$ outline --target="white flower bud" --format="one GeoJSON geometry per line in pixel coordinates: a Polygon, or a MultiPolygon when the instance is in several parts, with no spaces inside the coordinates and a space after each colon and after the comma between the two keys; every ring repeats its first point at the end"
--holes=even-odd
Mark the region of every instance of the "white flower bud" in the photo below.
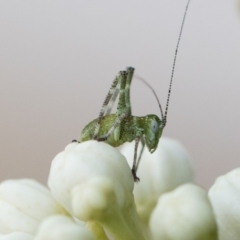
{"type": "Polygon", "coordinates": [[[39,222],[47,216],[56,213],[67,213],[54,199],[51,195],[50,191],[45,187],[39,183],[34,180],[26,179],[21,180],[9,180],[5,181],[0,184],[0,232],[5,234],[15,232],[17,231],[29,233],[34,233],[38,226],[39,222]]]}
{"type": "Polygon", "coordinates": [[[136,213],[132,192],[133,188],[133,179],[131,171],[124,157],[120,154],[118,150],[103,142],[91,141],[80,143],[72,143],[67,146],[64,151],[56,156],[52,163],[48,184],[54,197],[74,216],[81,220],[88,221],[96,221],[109,230],[113,234],[116,239],[125,239],[132,240],[139,239],[144,239],[142,233],[143,229],[141,228],[140,221],[136,213]]]}
{"type": "MultiPolygon", "coordinates": [[[[190,162],[190,158],[187,152],[184,148],[178,141],[171,139],[162,137],[155,152],[151,154],[146,146],[143,153],[141,159],[137,172],[137,176],[140,178],[140,182],[135,185],[134,191],[134,195],[138,213],[144,222],[147,223],[150,215],[160,195],[166,192],[170,191],[174,189],[178,186],[184,183],[191,182],[193,178],[193,171],[190,162]]],[[[130,143],[123,146],[120,151],[126,157],[128,162],[131,167],[133,162],[134,148],[134,143],[130,143]]],[[[139,143],[138,152],[138,157],[142,146],[139,143]]]]}
{"type": "Polygon", "coordinates": [[[217,229],[216,224],[211,206],[206,193],[203,189],[195,185],[191,184],[184,184],[173,191],[168,193],[163,194],[159,199],[158,203],[151,216],[150,221],[150,227],[154,240],[196,240],[217,240],[217,229]]]}
{"type": "Polygon", "coordinates": [[[90,230],[83,226],[76,224],[72,218],[62,215],[53,215],[46,218],[45,218],[39,227],[36,235],[34,239],[35,240],[95,240],[95,239],[94,235],[90,232],[90,230]]]}
{"type": "Polygon", "coordinates": [[[238,168],[233,170],[225,175],[217,178],[214,184],[209,191],[209,197],[213,207],[214,213],[215,213],[218,226],[219,236],[219,240],[239,240],[240,238],[240,196],[240,168],[238,168]]]}
{"type": "Polygon", "coordinates": [[[17,232],[13,232],[13,233],[1,235],[0,233],[0,240],[33,240],[33,235],[28,233],[17,232]]]}

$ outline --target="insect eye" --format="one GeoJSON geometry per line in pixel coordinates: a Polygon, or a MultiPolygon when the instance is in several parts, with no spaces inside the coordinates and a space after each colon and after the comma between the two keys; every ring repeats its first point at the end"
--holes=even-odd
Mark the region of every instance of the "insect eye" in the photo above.
{"type": "Polygon", "coordinates": [[[151,129],[153,133],[156,133],[158,129],[159,126],[158,125],[157,121],[153,120],[151,123],[151,129]]]}

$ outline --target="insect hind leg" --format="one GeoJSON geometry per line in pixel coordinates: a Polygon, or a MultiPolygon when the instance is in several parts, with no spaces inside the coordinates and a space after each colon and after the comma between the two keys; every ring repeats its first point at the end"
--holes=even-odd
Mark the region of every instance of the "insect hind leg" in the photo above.
{"type": "Polygon", "coordinates": [[[131,111],[130,92],[130,88],[133,75],[134,71],[134,68],[130,67],[129,67],[124,71],[120,72],[122,76],[121,78],[120,89],[120,94],[117,109],[116,113],[117,119],[121,120],[119,124],[116,128],[115,132],[115,136],[116,140],[119,140],[121,137],[121,133],[123,133],[124,129],[124,118],[122,118],[123,113],[124,114],[126,118],[130,116],[131,116],[131,111]]]}
{"type": "Polygon", "coordinates": [[[97,137],[96,140],[101,141],[106,141],[108,138],[113,132],[121,123],[122,121],[126,116],[127,115],[125,111],[123,114],[122,112],[122,115],[118,118],[117,119],[113,125],[107,133],[108,134],[106,134],[102,136],[97,137]]]}
{"type": "MultiPolygon", "coordinates": [[[[135,69],[131,67],[127,67],[126,70],[127,74],[126,87],[122,89],[124,89],[125,99],[125,103],[131,106],[130,103],[130,87],[133,76],[134,70],[135,69]]],[[[110,101],[109,102],[105,111],[104,116],[108,115],[111,112],[113,105],[115,102],[120,90],[120,85],[122,84],[117,84],[116,88],[112,96],[110,101]]],[[[121,77],[120,77],[119,81],[120,79],[120,83],[121,81],[121,77]]],[[[131,107],[130,109],[130,115],[131,113],[131,107]]],[[[120,73],[119,74],[120,76],[120,73]]]]}
{"type": "Polygon", "coordinates": [[[134,68],[130,67],[125,71],[120,71],[118,75],[113,84],[115,87],[113,90],[112,86],[105,100],[101,111],[96,125],[94,137],[93,138],[99,141],[105,141],[116,129],[116,141],[120,139],[121,135],[120,137],[121,129],[124,127],[123,122],[124,118],[125,118],[131,115],[130,93],[130,87],[131,81],[133,76],[134,68]],[[97,136],[99,132],[101,124],[101,121],[103,117],[106,113],[109,114],[118,94],[119,93],[120,94],[117,108],[116,117],[117,117],[115,122],[106,134],[101,136],[97,136]],[[119,84],[120,86],[120,91],[119,88],[119,84]],[[107,99],[109,100],[107,102],[106,99],[107,99]]]}
{"type": "Polygon", "coordinates": [[[96,139],[100,129],[101,123],[101,122],[103,118],[106,114],[106,112],[108,113],[110,112],[115,101],[119,92],[119,74],[114,80],[108,93],[104,101],[101,109],[99,115],[95,128],[93,136],[93,139],[96,139]],[[110,100],[113,99],[113,101],[110,100]]]}

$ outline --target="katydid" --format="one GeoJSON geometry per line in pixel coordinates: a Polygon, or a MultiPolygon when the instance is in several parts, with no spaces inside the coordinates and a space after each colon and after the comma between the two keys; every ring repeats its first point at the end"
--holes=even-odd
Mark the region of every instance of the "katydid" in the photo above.
{"type": "Polygon", "coordinates": [[[137,158],[137,152],[139,141],[142,141],[143,147],[146,145],[150,153],[153,153],[156,149],[163,130],[167,121],[167,116],[173,78],[177,54],[188,7],[191,0],[189,0],[186,7],[176,48],[168,93],[164,115],[160,103],[154,90],[146,81],[139,77],[136,77],[143,81],[153,92],[158,102],[161,114],[161,119],[156,115],[152,114],[141,117],[133,116],[132,117],[130,97],[130,88],[135,68],[129,67],[124,71],[120,71],[114,80],[108,93],[104,101],[98,118],[90,122],[82,131],[79,142],[83,142],[89,140],[94,139],[98,141],[104,141],[112,146],[117,147],[126,142],[131,142],[135,139],[135,143],[132,170],[134,181],[140,181],[136,174],[137,168],[141,157],[142,151],[137,158]],[[114,103],[119,94],[119,99],[116,112],[115,114],[110,114],[114,103]]]}

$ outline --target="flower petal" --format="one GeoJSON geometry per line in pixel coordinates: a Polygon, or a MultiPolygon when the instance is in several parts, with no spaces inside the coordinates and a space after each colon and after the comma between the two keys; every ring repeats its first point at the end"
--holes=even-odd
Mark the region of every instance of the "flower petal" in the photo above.
{"type": "Polygon", "coordinates": [[[91,141],[80,143],[72,143],[68,145],[64,151],[56,156],[52,163],[48,184],[54,197],[74,216],[83,221],[96,221],[106,228],[118,239],[143,239],[141,224],[136,213],[132,191],[133,189],[133,179],[131,171],[124,157],[120,154],[118,150],[103,142],[91,141]]]}
{"type": "Polygon", "coordinates": [[[33,235],[27,233],[17,232],[13,232],[13,233],[2,235],[0,235],[0,240],[33,240],[33,235]]]}
{"type": "MultiPolygon", "coordinates": [[[[158,147],[155,152],[151,154],[145,146],[141,159],[137,173],[138,177],[140,177],[140,182],[136,184],[134,190],[134,194],[138,212],[143,221],[146,223],[148,222],[150,214],[155,206],[160,195],[164,193],[172,190],[182,184],[193,181],[193,170],[190,163],[190,159],[189,155],[182,145],[177,141],[172,139],[161,137],[158,147]]],[[[134,150],[134,143],[130,143],[123,146],[120,151],[127,159],[130,166],[132,165],[134,150]]],[[[139,145],[138,151],[138,155],[139,155],[141,147],[139,145]]]]}
{"type": "Polygon", "coordinates": [[[67,216],[61,215],[54,215],[47,217],[41,224],[34,239],[35,240],[95,240],[95,238],[93,234],[86,227],[79,225],[74,222],[74,220],[67,216]]]}
{"type": "Polygon", "coordinates": [[[240,168],[238,168],[233,170],[225,175],[217,178],[215,182],[209,191],[209,197],[213,207],[217,222],[218,226],[219,234],[219,240],[240,240],[240,227],[239,229],[240,221],[240,168]]]}
{"type": "Polygon", "coordinates": [[[19,180],[9,180],[5,181],[0,184],[0,233],[9,233],[17,231],[30,233],[34,233],[40,221],[45,218],[45,217],[55,213],[67,213],[55,200],[51,195],[50,191],[45,187],[39,183],[34,180],[28,179],[21,179],[19,180]]]}
{"type": "Polygon", "coordinates": [[[150,228],[153,235],[153,239],[156,240],[160,239],[163,240],[191,240],[195,239],[200,240],[217,240],[217,229],[215,220],[213,212],[205,190],[195,185],[191,184],[184,184],[173,191],[168,193],[163,194],[159,199],[158,203],[151,216],[150,221],[150,228]]]}

